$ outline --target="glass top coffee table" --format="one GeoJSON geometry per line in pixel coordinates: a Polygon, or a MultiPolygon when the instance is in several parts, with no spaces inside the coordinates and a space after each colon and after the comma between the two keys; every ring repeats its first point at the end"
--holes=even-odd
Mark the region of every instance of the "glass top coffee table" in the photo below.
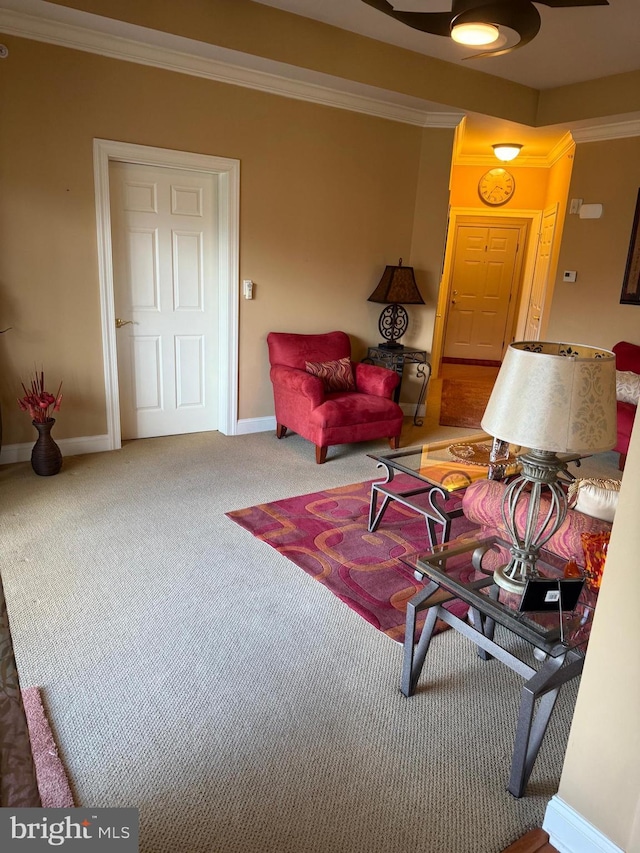
{"type": "MultiPolygon", "coordinates": [[[[483,539],[461,538],[436,547],[431,553],[404,560],[410,568],[423,576],[427,585],[408,602],[406,624],[401,689],[405,696],[413,696],[423,667],[437,619],[441,619],[476,645],[480,657],[485,660],[496,658],[525,679],[521,695],[508,790],[517,798],[523,795],[562,685],[581,674],[598,594],[583,588],[574,611],[526,612],[519,612],[521,596],[507,593],[493,582],[493,569],[483,570],[482,560],[491,549],[510,547],[505,540],[494,536],[483,539]],[[469,604],[468,620],[459,618],[441,605],[455,598],[469,604]],[[418,612],[429,610],[417,643],[414,643],[418,612]],[[507,630],[497,640],[493,637],[496,624],[507,630]],[[509,635],[516,635],[524,644],[509,643],[509,635]],[[539,668],[533,665],[534,660],[541,662],[539,668]]],[[[546,551],[536,564],[540,574],[555,583],[562,578],[564,560],[546,551]]]]}
{"type": "Polygon", "coordinates": [[[371,533],[377,529],[391,501],[397,501],[423,515],[427,526],[429,544],[432,549],[437,543],[436,524],[442,527],[440,542],[449,539],[452,519],[461,515],[461,496],[471,483],[480,479],[498,479],[518,473],[516,454],[522,449],[495,441],[485,433],[477,433],[466,438],[436,442],[383,454],[369,454],[386,472],[386,479],[372,484],[368,529],[371,533]],[[393,480],[396,474],[407,475],[400,486],[393,480]]]}

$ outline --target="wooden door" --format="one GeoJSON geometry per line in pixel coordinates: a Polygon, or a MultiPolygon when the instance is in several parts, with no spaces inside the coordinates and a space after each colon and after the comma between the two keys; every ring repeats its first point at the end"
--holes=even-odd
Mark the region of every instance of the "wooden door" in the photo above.
{"type": "Polygon", "coordinates": [[[526,225],[483,225],[459,224],[456,229],[448,311],[443,354],[444,359],[500,363],[507,340],[511,334],[514,318],[522,255],[519,251],[523,247],[526,225]]]}
{"type": "Polygon", "coordinates": [[[217,225],[216,176],[206,173],[114,162],[110,166],[110,186],[114,287],[122,438],[128,439],[217,429],[217,367],[214,355],[216,351],[217,307],[217,225]]]}
{"type": "Polygon", "coordinates": [[[536,255],[530,302],[528,307],[525,328],[525,340],[539,340],[541,323],[548,283],[550,266],[554,240],[557,216],[557,204],[544,211],[541,227],[540,238],[536,255]]]}

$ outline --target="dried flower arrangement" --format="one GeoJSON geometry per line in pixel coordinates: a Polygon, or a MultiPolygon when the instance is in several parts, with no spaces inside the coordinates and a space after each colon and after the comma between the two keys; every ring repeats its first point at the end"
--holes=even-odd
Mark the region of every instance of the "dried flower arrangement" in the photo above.
{"type": "Polygon", "coordinates": [[[29,389],[22,383],[25,396],[17,401],[21,410],[28,411],[33,421],[40,423],[44,423],[51,419],[53,412],[59,411],[62,399],[61,381],[55,396],[45,390],[44,370],[34,374],[29,389]]]}

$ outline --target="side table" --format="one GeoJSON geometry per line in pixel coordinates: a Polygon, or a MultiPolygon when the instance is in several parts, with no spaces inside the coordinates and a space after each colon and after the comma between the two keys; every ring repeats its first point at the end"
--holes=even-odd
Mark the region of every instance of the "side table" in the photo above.
{"type": "Polygon", "coordinates": [[[424,401],[431,373],[431,365],[427,358],[427,352],[425,351],[406,347],[393,349],[379,345],[368,348],[366,357],[363,361],[369,363],[377,364],[392,370],[398,374],[400,381],[394,394],[394,399],[398,404],[400,397],[400,392],[402,383],[403,371],[405,364],[417,364],[416,377],[422,381],[413,419],[415,425],[423,426],[423,419],[417,416],[424,401]]]}

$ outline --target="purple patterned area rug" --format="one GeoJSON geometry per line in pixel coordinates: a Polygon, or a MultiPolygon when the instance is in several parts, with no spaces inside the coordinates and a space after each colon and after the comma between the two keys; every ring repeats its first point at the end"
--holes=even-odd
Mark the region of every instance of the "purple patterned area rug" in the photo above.
{"type": "MultiPolygon", "coordinates": [[[[228,517],[271,546],[324,585],[335,595],[372,625],[398,642],[404,641],[406,604],[424,585],[401,560],[428,551],[426,523],[423,516],[395,501],[391,502],[376,532],[368,532],[368,515],[372,480],[229,512],[228,517]]],[[[463,516],[453,520],[452,538],[473,527],[463,516]]],[[[464,616],[468,606],[455,599],[445,606],[457,615],[464,616]]],[[[401,475],[393,481],[399,489],[404,483],[401,475]]],[[[424,612],[417,627],[418,632],[424,623],[424,612]]],[[[459,505],[460,497],[454,497],[452,506],[459,505]]],[[[446,626],[442,622],[438,627],[441,631],[446,626]]]]}

